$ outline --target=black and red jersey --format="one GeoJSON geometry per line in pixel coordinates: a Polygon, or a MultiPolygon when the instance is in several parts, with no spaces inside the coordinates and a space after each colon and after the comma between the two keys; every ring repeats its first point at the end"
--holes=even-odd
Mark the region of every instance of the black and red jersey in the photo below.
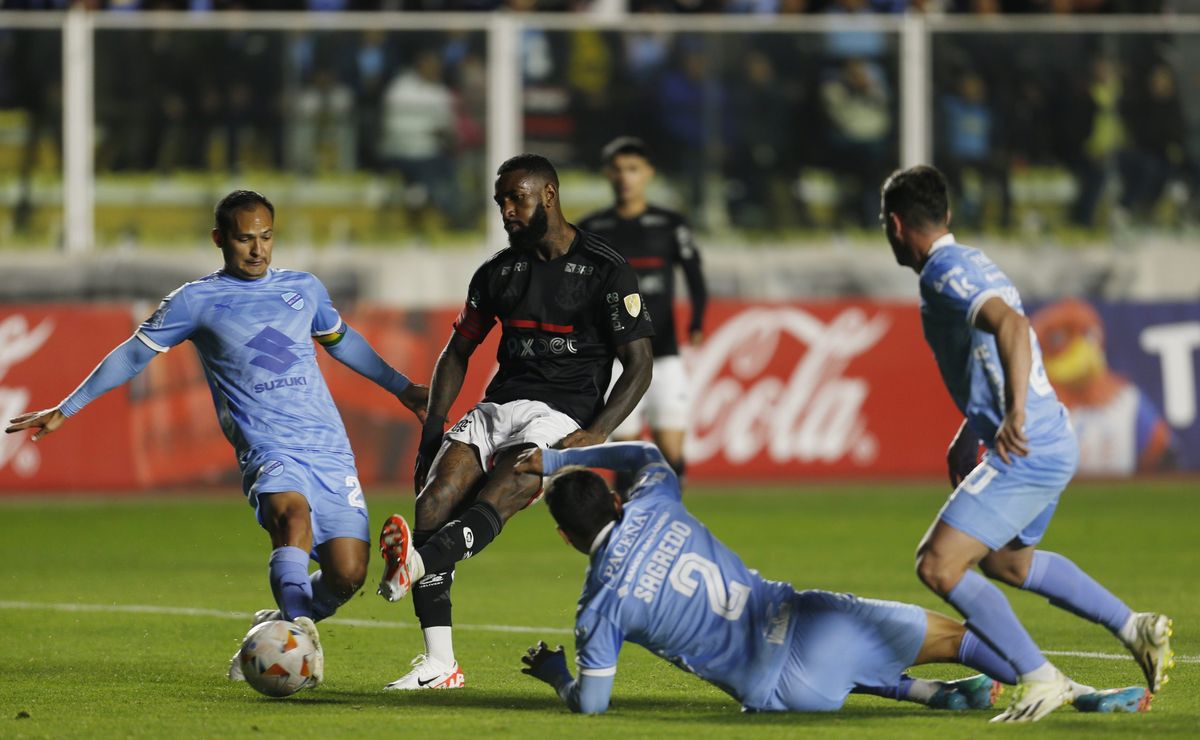
{"type": "Polygon", "coordinates": [[[583,228],[602,237],[624,257],[637,274],[641,292],[656,328],[652,343],[655,357],[678,354],[678,340],[674,317],[675,270],[682,267],[691,301],[691,317],[689,331],[702,329],[707,294],[700,258],[690,230],[682,216],[672,211],[651,205],[643,214],[631,219],[621,218],[614,207],[590,215],[580,222],[583,228]]]}
{"type": "Polygon", "coordinates": [[[570,416],[585,429],[603,407],[616,347],[655,334],[632,267],[601,238],[579,228],[567,253],[551,261],[544,261],[532,250],[510,247],[494,255],[477,270],[470,283],[467,302],[454,325],[455,331],[469,340],[481,343],[498,319],[503,328],[497,355],[499,370],[487,388],[484,401],[498,403],[525,400],[541,401],[570,416]]]}

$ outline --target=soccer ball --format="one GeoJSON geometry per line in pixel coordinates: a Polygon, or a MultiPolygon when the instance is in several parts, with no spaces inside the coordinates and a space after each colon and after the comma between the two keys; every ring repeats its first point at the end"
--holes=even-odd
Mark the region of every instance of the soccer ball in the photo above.
{"type": "Polygon", "coordinates": [[[290,621],[272,620],[255,626],[245,637],[238,656],[246,682],[257,691],[270,697],[284,697],[294,694],[309,685],[311,678],[311,664],[317,650],[308,635],[297,625],[290,621]]]}

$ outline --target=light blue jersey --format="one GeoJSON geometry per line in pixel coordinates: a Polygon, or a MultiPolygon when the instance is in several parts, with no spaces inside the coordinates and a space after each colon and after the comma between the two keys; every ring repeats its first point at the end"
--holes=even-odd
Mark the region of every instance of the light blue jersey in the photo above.
{"type": "MultiPolygon", "coordinates": [[[[1017,312],[1024,313],[1019,294],[1007,276],[981,251],[955,243],[953,235],[947,234],[936,241],[920,274],[921,315],[925,338],[932,350],[944,381],[955,403],[977,435],[990,449],[1005,414],[1005,378],[995,336],[974,326],[978,312],[990,298],[999,297],[1017,312]]],[[[1037,337],[1031,330],[1032,363],[1026,400],[1025,434],[1032,445],[1055,441],[1070,434],[1066,410],[1058,400],[1047,378],[1037,337]]]]}
{"type": "Polygon", "coordinates": [[[766,706],[772,696],[789,653],[790,621],[794,592],[789,584],[762,579],[683,507],[677,475],[662,461],[644,467],[621,518],[593,554],[576,618],[576,658],[582,677],[614,674],[622,641],[634,642],[725,690],[748,707],[766,706]]]}
{"type": "Polygon", "coordinates": [[[313,338],[335,334],[342,329],[342,321],[322,283],[311,273],[271,268],[265,278],[245,281],[220,271],[186,284],[169,294],[150,318],[141,325],[135,336],[159,353],[190,339],[197,349],[214,401],[220,426],[238,454],[239,461],[246,461],[258,450],[289,450],[352,454],[345,428],[318,366],[313,338]]]}

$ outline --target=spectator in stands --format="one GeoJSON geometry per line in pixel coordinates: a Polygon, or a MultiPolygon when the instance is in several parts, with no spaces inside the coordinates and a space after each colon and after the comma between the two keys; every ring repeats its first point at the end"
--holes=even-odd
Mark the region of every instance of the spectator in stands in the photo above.
{"type": "Polygon", "coordinates": [[[1078,102],[1089,110],[1087,132],[1083,140],[1081,156],[1077,157],[1074,168],[1079,194],[1073,209],[1073,219],[1079,226],[1090,227],[1094,224],[1096,209],[1113,172],[1125,143],[1125,129],[1121,113],[1123,86],[1116,62],[1103,57],[1096,57],[1091,64],[1085,99],[1078,102]]]}
{"type": "Polygon", "coordinates": [[[386,33],[381,30],[368,30],[361,33],[359,44],[353,55],[351,77],[355,98],[355,111],[357,123],[358,160],[362,167],[373,170],[381,166],[379,147],[382,139],[383,97],[388,84],[393,66],[393,60],[386,33]]]}
{"type": "Polygon", "coordinates": [[[318,65],[313,72],[310,84],[302,88],[295,97],[290,123],[291,163],[297,171],[307,174],[323,169],[324,159],[329,158],[335,170],[346,172],[355,169],[356,140],[357,136],[354,114],[354,91],[340,80],[330,66],[318,65]]]}
{"type": "Polygon", "coordinates": [[[794,209],[787,196],[789,179],[797,174],[791,166],[797,103],[793,88],[777,74],[775,64],[766,52],[753,48],[743,56],[740,78],[731,93],[732,118],[736,123],[733,148],[726,164],[726,197],[731,221],[740,228],[777,231],[794,209]]]}
{"type": "Polygon", "coordinates": [[[658,118],[664,135],[670,142],[670,159],[665,160],[670,170],[682,175],[688,213],[694,224],[707,224],[704,211],[706,176],[720,161],[722,148],[729,131],[730,116],[725,88],[709,67],[709,52],[700,36],[680,37],[677,53],[678,64],[662,75],[658,90],[658,118]]]}
{"type": "Polygon", "coordinates": [[[839,74],[823,83],[821,90],[822,106],[827,125],[830,166],[845,179],[839,186],[840,198],[839,218],[865,228],[877,222],[878,197],[869,184],[884,176],[893,163],[890,140],[893,124],[893,114],[885,81],[873,72],[873,66],[863,59],[849,59],[842,64],[839,74]]]}
{"type": "Polygon", "coordinates": [[[983,79],[976,71],[968,70],[959,77],[955,89],[942,98],[940,107],[942,118],[939,159],[952,186],[957,192],[955,222],[976,228],[981,225],[982,210],[987,189],[998,190],[1001,202],[1007,200],[1007,168],[997,160],[998,153],[994,111],[988,101],[987,90],[983,79]]]}
{"type": "Polygon", "coordinates": [[[455,140],[454,96],[443,80],[443,65],[437,49],[425,49],[418,54],[413,66],[399,73],[388,87],[384,96],[381,153],[388,167],[399,172],[403,180],[402,200],[411,220],[431,205],[444,215],[452,207],[454,162],[452,153],[455,140]]]}
{"type": "Polygon", "coordinates": [[[1169,65],[1159,61],[1146,74],[1144,87],[1139,86],[1124,107],[1130,142],[1129,155],[1122,158],[1122,180],[1124,185],[1121,203],[1139,221],[1147,220],[1169,181],[1174,178],[1183,181],[1191,168],[1187,148],[1187,131],[1174,73],[1169,65]]]}

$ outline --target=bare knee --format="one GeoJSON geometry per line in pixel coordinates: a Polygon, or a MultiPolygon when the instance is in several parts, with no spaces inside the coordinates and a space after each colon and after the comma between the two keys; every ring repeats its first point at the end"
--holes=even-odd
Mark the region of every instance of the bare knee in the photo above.
{"type": "Polygon", "coordinates": [[[299,493],[268,494],[260,500],[261,514],[263,525],[271,536],[273,547],[292,546],[307,550],[311,547],[312,532],[311,527],[311,516],[307,501],[299,493]]]}
{"type": "Polygon", "coordinates": [[[334,593],[343,598],[349,598],[360,589],[365,581],[367,570],[367,565],[365,561],[358,560],[353,562],[339,562],[330,566],[322,566],[322,580],[334,593]]]}
{"type": "Polygon", "coordinates": [[[935,550],[930,549],[919,552],[916,561],[916,571],[919,579],[933,592],[944,597],[955,587],[964,574],[968,566],[950,560],[942,556],[935,550]]]}

